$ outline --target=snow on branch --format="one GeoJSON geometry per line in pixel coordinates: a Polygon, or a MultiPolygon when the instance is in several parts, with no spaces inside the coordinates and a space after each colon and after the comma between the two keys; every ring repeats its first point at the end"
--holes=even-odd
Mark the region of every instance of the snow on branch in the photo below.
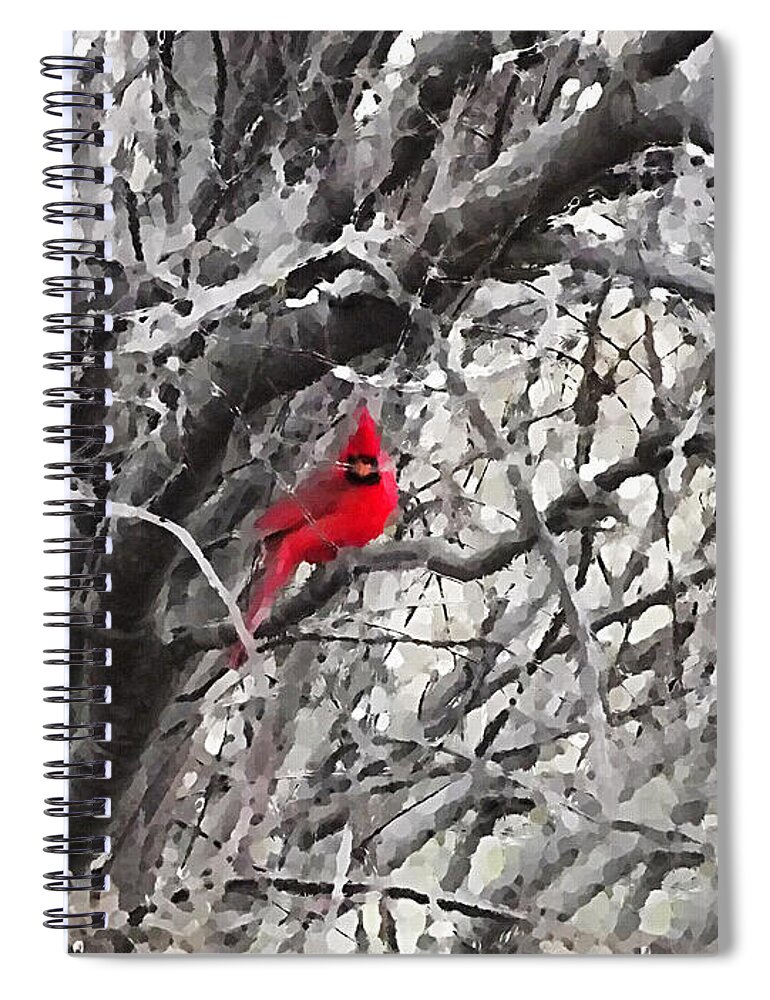
{"type": "Polygon", "coordinates": [[[226,606],[231,624],[237,637],[241,642],[248,653],[249,661],[253,658],[256,651],[255,641],[247,626],[235,599],[220,579],[198,544],[189,532],[183,527],[167,518],[153,514],[143,508],[119,502],[112,502],[110,506],[110,516],[117,518],[131,518],[143,520],[169,532],[178,539],[196,562],[208,583],[226,606]]]}

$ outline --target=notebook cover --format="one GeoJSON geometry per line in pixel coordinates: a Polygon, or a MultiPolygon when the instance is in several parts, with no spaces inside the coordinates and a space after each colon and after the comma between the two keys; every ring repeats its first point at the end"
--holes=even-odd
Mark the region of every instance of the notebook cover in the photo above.
{"type": "Polygon", "coordinates": [[[74,221],[74,231],[109,240],[108,262],[77,261],[77,272],[111,279],[92,304],[111,315],[111,369],[81,376],[113,392],[102,421],[113,429],[99,455],[112,464],[107,521],[76,517],[76,534],[108,530],[112,551],[87,557],[88,572],[110,572],[110,593],[73,595],[72,608],[109,610],[109,632],[81,634],[82,649],[109,644],[111,665],[82,667],[82,679],[111,686],[111,704],[74,714],[111,723],[110,742],[72,751],[110,758],[111,818],[71,821],[75,833],[109,833],[108,851],[91,863],[110,883],[79,906],[105,912],[104,927],[70,932],[71,952],[695,954],[716,949],[715,509],[712,38],[709,32],[75,32],[73,53],[106,57],[105,72],[78,78],[76,87],[110,93],[104,149],[77,149],[77,157],[109,167],[111,218],[74,221]],[[363,406],[381,440],[367,483],[351,479],[363,406]]]}

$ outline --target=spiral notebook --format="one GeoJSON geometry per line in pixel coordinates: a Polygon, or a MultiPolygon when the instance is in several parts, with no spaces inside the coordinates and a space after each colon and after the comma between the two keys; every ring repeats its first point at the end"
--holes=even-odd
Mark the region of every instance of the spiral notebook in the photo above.
{"type": "Polygon", "coordinates": [[[45,769],[63,788],[46,809],[66,825],[44,845],[60,864],[45,880],[59,905],[46,910],[47,925],[65,930],[71,953],[699,953],[717,949],[714,338],[712,39],[710,32],[404,31],[276,32],[74,32],[68,54],[41,60],[58,89],[45,96],[49,239],[44,289],[58,311],[48,315],[51,424],[52,535],[51,609],[47,701],[63,707],[45,735],[63,750],[45,769]]]}

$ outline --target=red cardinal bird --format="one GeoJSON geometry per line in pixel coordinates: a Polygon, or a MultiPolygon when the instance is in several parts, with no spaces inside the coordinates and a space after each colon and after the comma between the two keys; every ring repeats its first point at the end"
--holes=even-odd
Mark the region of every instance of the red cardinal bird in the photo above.
{"type": "MultiPolygon", "coordinates": [[[[321,563],[333,560],[342,548],[362,547],[381,534],[398,501],[398,491],[390,458],[382,451],[380,433],[366,406],[359,409],[357,428],[341,451],[336,465],[326,470],[316,470],[290,496],[275,503],[255,523],[258,540],[263,543],[264,561],[262,576],[255,583],[245,620],[252,634],[268,617],[277,592],[289,581],[302,562],[321,563]]],[[[239,642],[231,647],[229,661],[231,668],[239,667],[246,658],[244,647],[239,642]]]]}

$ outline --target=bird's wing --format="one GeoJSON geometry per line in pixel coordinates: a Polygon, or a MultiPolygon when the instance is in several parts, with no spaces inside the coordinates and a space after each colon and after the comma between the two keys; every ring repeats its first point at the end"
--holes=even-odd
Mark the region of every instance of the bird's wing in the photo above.
{"type": "Polygon", "coordinates": [[[256,520],[255,528],[259,537],[264,540],[274,534],[290,531],[319,519],[334,509],[345,481],[337,474],[335,468],[315,472],[296,489],[293,494],[278,501],[256,520]]]}

